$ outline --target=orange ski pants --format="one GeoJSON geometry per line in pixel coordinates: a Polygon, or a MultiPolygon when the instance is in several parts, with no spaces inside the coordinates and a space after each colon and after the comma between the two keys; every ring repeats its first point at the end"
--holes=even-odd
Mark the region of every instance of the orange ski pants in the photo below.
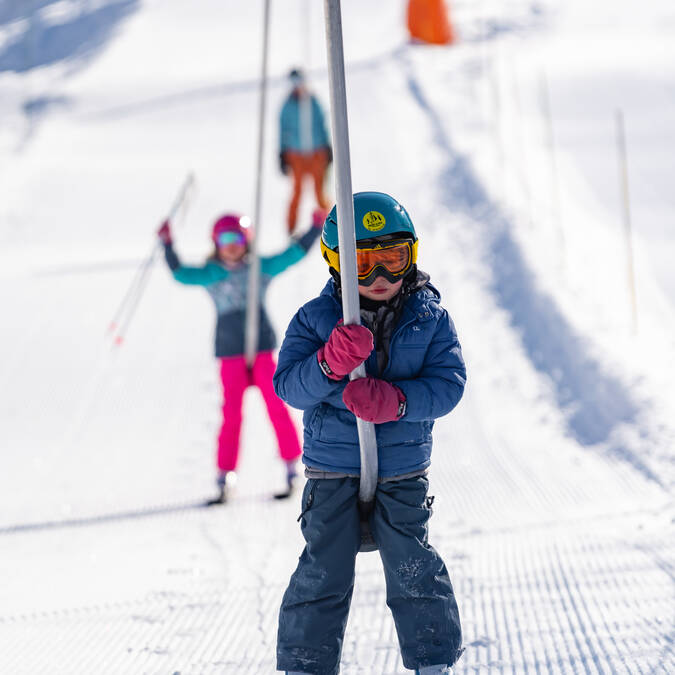
{"type": "Polygon", "coordinates": [[[324,192],[324,182],[328,161],[327,151],[322,148],[310,153],[303,153],[290,150],[286,151],[286,160],[292,173],[293,189],[288,211],[287,221],[289,233],[293,232],[296,226],[297,216],[305,176],[312,176],[317,206],[323,209],[327,209],[329,205],[324,192]]]}

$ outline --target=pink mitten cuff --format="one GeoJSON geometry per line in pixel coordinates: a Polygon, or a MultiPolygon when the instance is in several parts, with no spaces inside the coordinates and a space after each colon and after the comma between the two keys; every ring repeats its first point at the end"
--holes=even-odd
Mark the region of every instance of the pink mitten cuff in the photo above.
{"type": "Polygon", "coordinates": [[[339,375],[335,374],[326,360],[324,353],[325,349],[325,345],[318,350],[317,354],[317,358],[319,366],[324,374],[329,378],[336,381],[343,379],[345,375],[339,375]]]}

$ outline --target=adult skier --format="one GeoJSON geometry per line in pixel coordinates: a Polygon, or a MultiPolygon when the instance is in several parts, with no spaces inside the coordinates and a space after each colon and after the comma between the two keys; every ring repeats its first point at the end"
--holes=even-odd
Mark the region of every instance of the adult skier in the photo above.
{"type": "Polygon", "coordinates": [[[287,218],[288,232],[292,233],[295,229],[304,180],[309,177],[313,182],[317,208],[327,209],[329,205],[324,192],[324,182],[327,168],[332,160],[332,150],[321,105],[316,97],[309,91],[303,71],[294,68],[289,75],[292,88],[281,109],[279,119],[279,158],[282,174],[291,175],[293,183],[287,218]]]}

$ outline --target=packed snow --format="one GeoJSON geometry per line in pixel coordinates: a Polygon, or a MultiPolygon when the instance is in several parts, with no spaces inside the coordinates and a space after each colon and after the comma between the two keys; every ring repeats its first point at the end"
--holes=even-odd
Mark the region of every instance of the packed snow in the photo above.
{"type": "MultiPolygon", "coordinates": [[[[675,153],[675,8],[669,1],[603,0],[465,0],[449,5],[459,42],[451,47],[412,46],[407,38],[404,0],[342,0],[353,186],[390,192],[408,208],[418,229],[420,266],[429,272],[457,326],[468,368],[467,393],[457,409],[436,424],[430,483],[436,499],[429,537],[448,565],[459,603],[466,649],[455,673],[667,673],[675,670],[675,548],[672,528],[675,473],[675,204],[670,183],[675,153]],[[631,238],[626,237],[617,136],[619,110],[625,123],[631,238]]],[[[213,310],[206,292],[176,285],[160,258],[121,345],[115,346],[106,330],[135,272],[155,243],[154,234],[189,172],[197,184],[175,226],[176,247],[186,261],[200,262],[208,255],[210,224],[224,210],[253,211],[263,3],[228,0],[0,0],[0,277],[4,318],[0,344],[0,673],[274,673],[276,622],[281,597],[302,548],[298,499],[272,500],[285,479],[259,393],[247,391],[240,477],[235,496],[225,507],[200,507],[214,492],[214,445],[220,419],[221,391],[212,346],[213,310]]],[[[277,168],[277,117],[292,66],[305,65],[317,96],[329,103],[322,3],[286,0],[272,5],[262,218],[257,228],[263,253],[286,246],[284,216],[290,187],[277,168]]],[[[342,660],[343,673],[404,673],[387,604],[379,555],[361,554],[342,660]]],[[[296,308],[322,289],[328,270],[317,249],[272,283],[267,304],[280,337],[296,308]]],[[[306,195],[302,213],[307,226],[312,204],[306,195]]]]}

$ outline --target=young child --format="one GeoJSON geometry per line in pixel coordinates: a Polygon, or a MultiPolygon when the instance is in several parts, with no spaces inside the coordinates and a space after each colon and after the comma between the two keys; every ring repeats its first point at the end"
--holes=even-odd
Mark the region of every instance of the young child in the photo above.
{"type": "Polygon", "coordinates": [[[249,271],[248,252],[251,234],[250,220],[245,216],[227,214],[217,219],[211,231],[215,250],[203,266],[191,267],[182,264],[174,249],[169,222],[164,222],[157,233],[165,248],[165,257],[175,279],[181,283],[205,287],[216,307],[215,356],[220,359],[220,372],[224,393],[223,420],[218,440],[217,458],[219,498],[215,501],[226,501],[227,490],[236,480],[235,470],[238,462],[243,397],[246,387],[254,385],[260,389],[277,437],[279,454],[286,464],[289,492],[296,474],[296,462],[301,453],[297,432],[286,406],[274,393],[272,381],[275,365],[272,351],[276,346],[276,339],[264,306],[264,294],[271,279],[302,259],[320,233],[326,211],[316,210],[313,216],[313,226],[302,236],[277,255],[261,258],[260,309],[258,351],[252,370],[248,369],[244,355],[247,292],[249,271]]]}
{"type": "Polygon", "coordinates": [[[416,268],[417,237],[408,213],[394,198],[380,192],[362,192],[354,195],[358,274],[362,326],[342,324],[336,208],[331,211],[323,227],[321,248],[332,277],[319,296],[301,307],[290,323],[280,351],[274,382],[276,393],[290,405],[304,410],[304,461],[307,480],[302,499],[301,529],[307,543],[281,603],[278,632],[277,668],[288,673],[332,675],[338,672],[354,581],[355,560],[361,541],[358,501],[360,461],[356,417],[375,423],[379,463],[379,477],[370,524],[383,564],[388,605],[393,614],[404,665],[420,674],[447,673],[461,654],[461,629],[456,601],[445,564],[428,542],[427,522],[432,512],[426,474],[431,458],[433,421],[451,411],[461,398],[467,377],[455,328],[427,274],[416,268]],[[348,382],[348,374],[364,360],[368,377],[348,382]]]}

